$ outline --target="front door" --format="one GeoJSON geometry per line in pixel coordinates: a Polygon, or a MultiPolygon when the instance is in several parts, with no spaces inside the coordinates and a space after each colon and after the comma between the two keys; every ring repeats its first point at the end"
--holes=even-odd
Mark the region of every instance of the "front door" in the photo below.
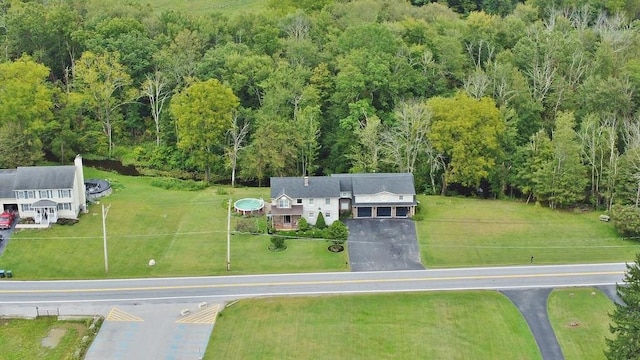
{"type": "Polygon", "coordinates": [[[289,215],[284,215],[284,217],[283,224],[288,225],[292,224],[291,223],[291,216],[289,215]]]}

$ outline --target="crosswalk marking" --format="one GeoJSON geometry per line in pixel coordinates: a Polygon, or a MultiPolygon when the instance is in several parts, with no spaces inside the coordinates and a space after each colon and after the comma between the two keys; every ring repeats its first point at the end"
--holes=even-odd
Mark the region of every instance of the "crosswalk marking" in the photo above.
{"type": "Polygon", "coordinates": [[[134,322],[140,322],[145,321],[139,317],[136,316],[128,313],[118,308],[114,307],[113,307],[105,319],[105,320],[109,321],[134,322]]]}
{"type": "Polygon", "coordinates": [[[185,317],[176,321],[176,323],[197,324],[214,324],[219,310],[219,305],[214,305],[199,311],[191,315],[185,317]]]}

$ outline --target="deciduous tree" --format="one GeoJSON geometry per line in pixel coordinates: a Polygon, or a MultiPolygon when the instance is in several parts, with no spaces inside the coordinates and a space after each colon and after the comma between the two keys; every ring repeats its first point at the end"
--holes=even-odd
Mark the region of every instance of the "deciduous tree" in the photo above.
{"type": "Polygon", "coordinates": [[[193,162],[205,171],[206,182],[211,180],[211,167],[216,156],[221,156],[224,151],[224,137],[227,131],[233,127],[232,116],[239,103],[238,98],[233,94],[232,90],[215,79],[204,81],[197,81],[191,84],[173,97],[170,107],[171,114],[176,119],[179,136],[178,147],[190,153],[193,162]]]}
{"type": "Polygon", "coordinates": [[[499,138],[505,129],[505,122],[501,119],[499,110],[495,107],[495,103],[490,98],[473,99],[461,91],[452,98],[437,97],[429,100],[428,104],[432,112],[432,121],[431,130],[428,137],[437,151],[443,154],[446,165],[442,192],[445,193],[447,185],[451,183],[458,183],[464,186],[473,187],[479,186],[482,179],[487,177],[491,168],[495,165],[497,156],[501,152],[499,138]]]}
{"type": "Polygon", "coordinates": [[[86,51],[76,63],[73,71],[74,77],[74,88],[83,95],[86,103],[102,126],[103,133],[107,136],[109,147],[107,155],[111,156],[113,149],[113,136],[121,118],[120,107],[137,99],[139,93],[131,87],[132,81],[124,66],[119,61],[119,53],[112,53],[96,54],[86,51]]]}

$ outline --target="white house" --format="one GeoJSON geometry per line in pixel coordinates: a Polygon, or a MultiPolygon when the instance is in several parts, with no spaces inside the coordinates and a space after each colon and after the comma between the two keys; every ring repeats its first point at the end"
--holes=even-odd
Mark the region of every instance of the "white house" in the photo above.
{"type": "Polygon", "coordinates": [[[270,215],[273,226],[277,229],[296,229],[300,218],[304,218],[311,224],[315,224],[319,213],[322,213],[328,226],[339,217],[340,213],[350,213],[355,218],[406,218],[415,214],[416,199],[414,186],[413,175],[409,173],[373,173],[369,174],[335,174],[330,176],[314,177],[271,177],[271,206],[270,215]]]}
{"type": "Polygon", "coordinates": [[[62,166],[44,166],[20,167],[16,169],[0,170],[0,202],[4,211],[17,211],[20,218],[32,217],[36,224],[48,225],[50,223],[54,223],[60,218],[77,218],[81,211],[86,211],[86,196],[82,163],[82,159],[79,154],[74,161],[74,165],[62,166]]]}

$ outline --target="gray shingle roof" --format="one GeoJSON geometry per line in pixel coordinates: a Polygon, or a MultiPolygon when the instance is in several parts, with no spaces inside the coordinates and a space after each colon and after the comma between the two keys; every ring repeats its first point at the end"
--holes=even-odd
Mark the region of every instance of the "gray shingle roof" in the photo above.
{"type": "Polygon", "coordinates": [[[75,166],[71,165],[67,165],[63,166],[45,166],[23,167],[18,167],[16,171],[14,186],[14,190],[27,190],[50,189],[69,189],[73,188],[75,173],[75,166]]]}
{"type": "MultiPolygon", "coordinates": [[[[383,192],[387,192],[397,194],[402,194],[415,195],[415,191],[413,174],[409,173],[359,173],[357,174],[333,174],[332,177],[341,178],[350,178],[352,189],[353,195],[371,194],[375,194],[383,192]]],[[[345,181],[341,180],[341,184],[345,181]]]]}
{"type": "Polygon", "coordinates": [[[316,198],[339,197],[340,191],[340,186],[338,178],[326,177],[314,177],[312,176],[308,178],[308,186],[304,186],[304,177],[272,177],[270,182],[271,198],[277,198],[284,194],[285,194],[291,198],[316,198]]]}
{"type": "Polygon", "coordinates": [[[16,169],[2,169],[0,172],[0,198],[16,198],[13,189],[15,178],[16,169]]]}
{"type": "Polygon", "coordinates": [[[396,194],[415,195],[414,180],[412,173],[375,173],[363,174],[334,174],[328,177],[309,177],[309,186],[304,186],[304,177],[272,177],[270,186],[271,190],[271,198],[277,198],[284,194],[292,198],[310,198],[339,197],[341,191],[352,191],[353,195],[374,194],[385,192],[396,194]]]}

